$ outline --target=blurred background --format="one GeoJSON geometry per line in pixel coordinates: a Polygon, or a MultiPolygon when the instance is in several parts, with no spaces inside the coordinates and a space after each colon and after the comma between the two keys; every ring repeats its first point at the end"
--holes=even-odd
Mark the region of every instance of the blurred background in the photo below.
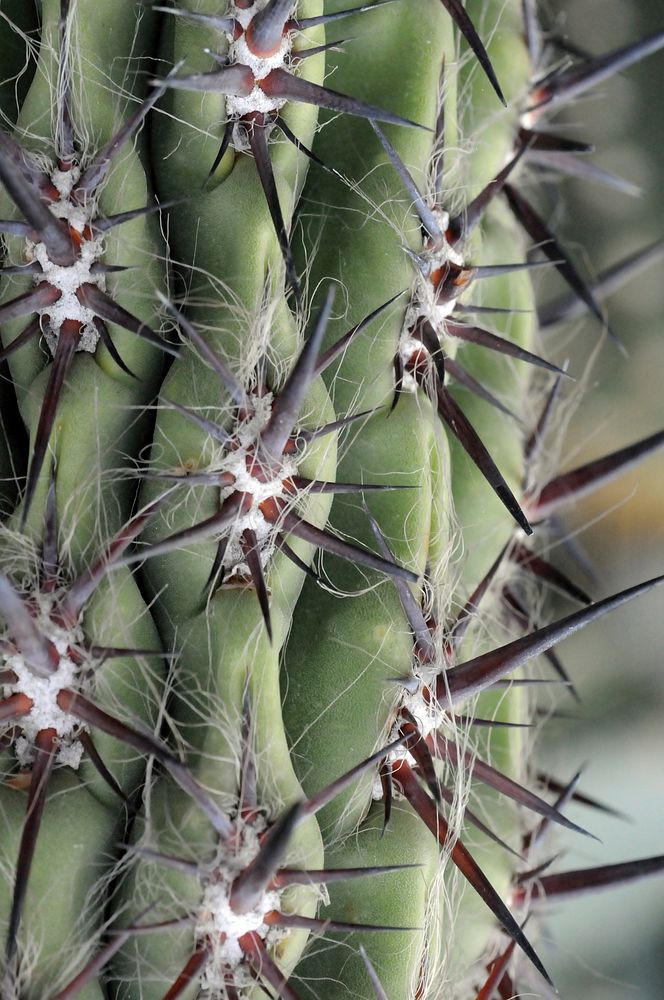
{"type": "MultiPolygon", "coordinates": [[[[577,721],[553,720],[542,734],[541,754],[551,772],[566,782],[581,765],[586,765],[580,788],[625,811],[633,820],[627,823],[576,807],[568,815],[601,837],[601,845],[571,835],[558,837],[558,870],[604,864],[664,853],[664,593],[661,589],[558,647],[584,701],[580,711],[564,694],[558,704],[578,716],[577,721]]],[[[590,275],[664,235],[664,53],[659,53],[593,91],[564,116],[566,134],[596,143],[594,162],[640,186],[639,198],[580,180],[563,182],[563,211],[552,216],[557,234],[590,275]]],[[[661,1000],[664,996],[664,876],[552,907],[541,954],[565,1000],[661,1000]]],[[[588,393],[569,426],[561,466],[564,470],[664,428],[664,260],[660,260],[607,301],[611,325],[629,350],[626,360],[611,342],[605,343],[593,368],[588,393]]],[[[578,506],[566,519],[566,528],[577,534],[597,573],[596,582],[584,581],[572,563],[569,572],[597,598],[664,572],[664,455],[664,450],[578,506]]],[[[570,42],[594,55],[664,28],[663,0],[551,0],[543,5],[550,25],[570,42]]],[[[570,372],[580,373],[601,336],[598,322],[589,320],[546,336],[547,357],[570,358],[570,372]]],[[[560,294],[561,283],[547,280],[546,295],[560,294]]],[[[555,561],[564,568],[563,550],[555,549],[555,561]]]]}

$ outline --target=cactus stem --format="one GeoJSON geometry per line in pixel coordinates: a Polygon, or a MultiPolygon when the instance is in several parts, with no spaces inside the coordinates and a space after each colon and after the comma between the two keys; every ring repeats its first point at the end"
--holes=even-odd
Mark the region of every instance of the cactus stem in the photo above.
{"type": "Polygon", "coordinates": [[[52,772],[57,750],[57,731],[52,728],[45,728],[38,733],[35,740],[35,749],[36,753],[32,769],[26,812],[26,817],[21,835],[10,915],[7,934],[5,955],[6,961],[6,971],[5,986],[8,979],[13,980],[15,972],[14,967],[19,927],[31,868],[45,803],[49,778],[52,772]]]}

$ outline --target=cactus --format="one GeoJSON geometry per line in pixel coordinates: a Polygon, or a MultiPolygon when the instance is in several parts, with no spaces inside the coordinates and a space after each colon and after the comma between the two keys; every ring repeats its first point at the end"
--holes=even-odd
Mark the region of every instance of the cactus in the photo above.
{"type": "Polygon", "coordinates": [[[573,373],[548,358],[539,339],[533,274],[555,271],[574,294],[539,310],[545,327],[589,311],[608,340],[618,340],[601,305],[604,293],[662,254],[657,244],[590,284],[537,202],[536,175],[577,172],[606,181],[553,116],[578,96],[664,46],[662,32],[601,56],[567,55],[539,28],[533,1],[385,0],[354,7],[314,0],[189,0],[164,6],[130,0],[44,0],[39,4],[0,2],[0,230],[2,234],[2,548],[0,585],[3,776],[0,792],[2,1000],[190,1000],[456,997],[481,999],[553,990],[537,934],[543,902],[663,872],[663,856],[580,870],[554,869],[541,845],[556,825],[588,837],[564,812],[569,801],[611,808],[532,767],[528,735],[536,684],[558,683],[579,698],[556,647],[562,640],[664,582],[663,575],[595,601],[546,554],[560,510],[662,447],[664,431],[565,472],[550,464],[563,404],[569,408],[573,373]],[[551,587],[576,608],[549,622],[543,594],[551,587]]]}

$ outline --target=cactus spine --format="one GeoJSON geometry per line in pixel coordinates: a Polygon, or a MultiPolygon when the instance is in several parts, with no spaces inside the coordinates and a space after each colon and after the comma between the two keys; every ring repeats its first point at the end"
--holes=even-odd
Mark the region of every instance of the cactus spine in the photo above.
{"type": "Polygon", "coordinates": [[[660,577],[595,602],[540,553],[556,510],[662,446],[662,432],[562,476],[544,462],[544,445],[569,375],[539,353],[532,269],[553,267],[604,326],[600,302],[531,200],[532,165],[571,170],[584,146],[550,129],[550,117],[577,95],[663,46],[662,32],[607,56],[560,64],[553,44],[543,45],[531,1],[400,0],[353,8],[307,0],[193,0],[161,6],[128,0],[46,0],[3,5],[0,163],[3,359],[10,376],[2,402],[3,536],[0,582],[3,779],[0,789],[4,1000],[173,1000],[177,998],[478,997],[551,988],[528,915],[540,900],[661,871],[662,857],[582,872],[540,873],[537,845],[553,823],[586,833],[563,814],[575,786],[531,788],[524,731],[531,709],[529,663],[543,656],[575,693],[554,648],[560,640],[662,582],[660,577]],[[577,608],[549,625],[537,623],[527,598],[543,583],[561,591],[577,608]]]}

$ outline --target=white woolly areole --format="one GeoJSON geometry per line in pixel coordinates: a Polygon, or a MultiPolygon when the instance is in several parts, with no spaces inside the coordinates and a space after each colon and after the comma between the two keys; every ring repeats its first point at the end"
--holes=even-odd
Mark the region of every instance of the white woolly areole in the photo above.
{"type": "MultiPolygon", "coordinates": [[[[230,895],[233,881],[251,862],[259,851],[259,828],[246,826],[243,831],[241,848],[234,852],[224,848],[215,862],[213,879],[205,887],[195,930],[196,940],[204,939],[210,947],[210,954],[202,974],[201,989],[210,991],[213,998],[222,995],[225,976],[229,969],[235,970],[243,962],[244,954],[238,942],[241,937],[250,931],[256,931],[268,946],[283,936],[281,931],[266,924],[264,919],[267,913],[280,908],[280,891],[272,891],[264,893],[255,909],[245,914],[237,914],[230,906],[230,895]]],[[[245,984],[236,977],[236,986],[240,988],[251,983],[250,977],[245,984]]]]}
{"type": "MultiPolygon", "coordinates": [[[[418,689],[414,692],[404,691],[397,710],[397,718],[390,732],[387,742],[391,742],[399,738],[401,721],[399,717],[401,709],[407,710],[413,718],[423,739],[437,731],[445,721],[446,713],[433,695],[438,674],[437,669],[413,668],[413,676],[418,682],[418,689]],[[422,694],[425,687],[431,694],[428,701],[422,694]]],[[[404,760],[414,766],[416,762],[408,750],[401,745],[387,755],[389,762],[404,760]]],[[[383,798],[383,790],[380,777],[375,775],[372,787],[372,798],[378,801],[383,798]]]]}
{"type": "Polygon", "coordinates": [[[401,360],[403,373],[402,384],[402,391],[416,392],[418,388],[418,384],[414,376],[406,370],[406,366],[410,360],[411,356],[424,348],[421,341],[406,335],[399,343],[399,355],[401,360]]]}
{"type": "Polygon", "coordinates": [[[226,532],[228,539],[224,559],[227,570],[225,576],[227,581],[233,577],[250,577],[250,570],[245,560],[240,537],[249,528],[255,533],[262,569],[266,568],[275,552],[275,526],[267,521],[258,506],[267,499],[280,499],[289,497],[284,488],[284,480],[296,475],[298,470],[296,461],[289,456],[282,456],[278,474],[266,482],[252,475],[247,466],[253,464],[257,451],[260,435],[270,418],[274,396],[271,392],[261,396],[252,396],[253,412],[247,419],[238,424],[233,436],[234,446],[229,454],[227,445],[212,460],[211,467],[217,472],[233,475],[233,483],[222,488],[220,494],[221,503],[238,491],[253,497],[251,508],[237,516],[226,532]]]}
{"type": "MultiPolygon", "coordinates": [[[[102,255],[103,250],[102,239],[82,239],[78,257],[71,266],[62,266],[52,262],[45,245],[27,240],[25,255],[28,260],[39,262],[43,273],[36,276],[36,285],[46,282],[61,292],[60,298],[53,304],[39,311],[40,315],[49,317],[43,328],[44,337],[51,353],[55,355],[60,329],[65,320],[73,320],[82,324],[77,350],[94,353],[100,336],[94,325],[95,313],[79,302],[76,293],[82,284],[87,283],[105,290],[105,276],[92,273],[92,268],[102,255]]],[[[94,209],[92,205],[84,208],[71,200],[71,193],[80,175],[80,170],[76,165],[68,171],[54,170],[49,175],[61,198],[48,206],[55,218],[63,219],[78,232],[82,233],[91,223],[94,209]]]]}
{"type": "MultiPolygon", "coordinates": [[[[440,305],[436,300],[438,294],[428,276],[449,264],[462,268],[466,265],[463,255],[444,239],[441,244],[420,254],[420,258],[426,266],[426,276],[423,274],[408,310],[404,322],[404,336],[423,318],[428,320],[435,326],[451,315],[456,305],[456,298],[440,305]]],[[[434,208],[434,215],[442,233],[446,233],[449,226],[449,213],[434,208]]]]}
{"type": "MultiPolygon", "coordinates": [[[[251,71],[256,81],[260,81],[276,68],[289,70],[292,39],[290,31],[284,35],[279,49],[273,54],[267,57],[256,56],[247,45],[245,34],[253,19],[267,5],[267,0],[258,0],[250,9],[242,9],[231,6],[228,13],[243,27],[243,34],[236,40],[229,35],[229,64],[247,66],[251,71]]],[[[228,117],[239,117],[254,112],[268,114],[281,109],[287,101],[282,98],[274,98],[269,96],[256,84],[248,97],[237,97],[229,95],[226,99],[228,117]]],[[[244,152],[248,148],[246,140],[239,129],[234,129],[233,144],[236,149],[244,152]]]]}
{"type": "Polygon", "coordinates": [[[65,764],[75,769],[79,767],[83,748],[77,736],[86,727],[71,714],[62,711],[56,700],[58,693],[64,688],[82,690],[82,669],[67,654],[69,648],[82,642],[82,631],[77,627],[67,630],[54,625],[44,607],[36,623],[43,635],[52,642],[60,656],[57,668],[46,678],[39,677],[30,668],[21,653],[12,654],[4,659],[3,668],[13,671],[17,677],[17,681],[3,686],[3,699],[21,692],[33,701],[31,711],[20,719],[22,734],[15,742],[14,750],[21,767],[31,764],[35,758],[34,741],[39,731],[51,728],[55,729],[60,743],[55,759],[58,763],[65,764]]]}

